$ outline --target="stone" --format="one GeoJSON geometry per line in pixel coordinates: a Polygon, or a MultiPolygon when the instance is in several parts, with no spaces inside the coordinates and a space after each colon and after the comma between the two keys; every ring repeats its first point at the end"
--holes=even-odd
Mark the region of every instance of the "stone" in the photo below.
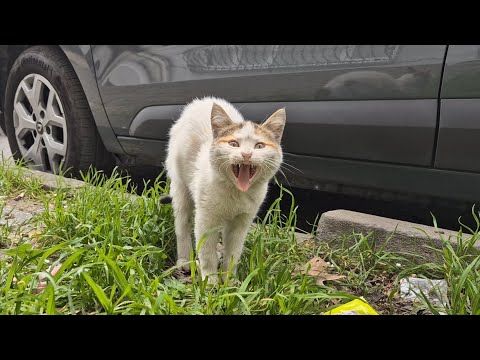
{"type": "MultiPolygon", "coordinates": [[[[347,245],[353,245],[353,237],[351,236],[354,232],[372,236],[375,240],[377,245],[384,246],[385,250],[397,253],[406,257],[417,263],[434,262],[441,262],[442,259],[434,249],[441,249],[445,241],[449,241],[455,249],[457,242],[459,236],[457,232],[409,222],[372,215],[368,214],[345,210],[334,210],[323,213],[318,223],[317,236],[317,241],[324,241],[337,246],[342,244],[345,240],[347,245]]],[[[465,242],[472,237],[468,234],[463,234],[462,238],[465,242]]],[[[480,250],[480,245],[477,241],[476,248],[480,250]]]]}

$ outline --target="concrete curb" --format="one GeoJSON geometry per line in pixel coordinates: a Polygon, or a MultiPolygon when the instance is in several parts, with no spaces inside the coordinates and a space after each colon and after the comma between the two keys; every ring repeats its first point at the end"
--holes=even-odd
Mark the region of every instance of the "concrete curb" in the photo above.
{"type": "Polygon", "coordinates": [[[30,169],[25,169],[25,175],[28,177],[35,177],[40,179],[43,184],[43,188],[48,191],[52,191],[56,190],[61,187],[79,188],[85,185],[85,182],[76,179],[64,177],[52,174],[30,169]]]}
{"type": "MultiPolygon", "coordinates": [[[[418,263],[431,262],[438,262],[437,252],[429,247],[441,249],[445,241],[449,241],[455,249],[458,241],[458,233],[449,230],[398,220],[362,213],[345,210],[336,210],[323,213],[319,221],[317,232],[317,239],[321,241],[325,241],[334,245],[340,245],[343,239],[348,239],[346,244],[353,245],[353,238],[347,236],[356,233],[361,233],[365,236],[371,234],[375,239],[378,245],[385,244],[385,249],[392,252],[400,253],[418,263]],[[410,256],[405,253],[414,254],[410,256]]],[[[468,234],[463,234],[462,240],[466,241],[472,237],[468,234]]],[[[480,250],[480,244],[478,241],[475,246],[480,250]]]]}

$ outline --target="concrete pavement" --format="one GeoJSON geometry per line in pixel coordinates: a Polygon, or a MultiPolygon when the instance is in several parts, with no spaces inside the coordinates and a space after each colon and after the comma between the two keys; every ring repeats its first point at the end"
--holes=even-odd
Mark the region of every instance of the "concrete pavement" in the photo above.
{"type": "Polygon", "coordinates": [[[11,155],[11,153],[7,138],[0,130],[0,157],[1,159],[3,153],[3,157],[10,157],[11,155]]]}

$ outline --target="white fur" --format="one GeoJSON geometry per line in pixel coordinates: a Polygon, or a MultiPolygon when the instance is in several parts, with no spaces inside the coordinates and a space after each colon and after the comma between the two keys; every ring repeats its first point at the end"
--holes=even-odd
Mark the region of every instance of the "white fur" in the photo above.
{"type": "MultiPolygon", "coordinates": [[[[226,143],[214,146],[211,119],[212,107],[214,103],[220,105],[234,123],[243,122],[243,117],[229,102],[218,98],[207,97],[202,99],[196,99],[185,107],[180,117],[171,128],[166,167],[171,183],[172,204],[174,209],[178,256],[177,264],[187,270],[192,248],[191,234],[193,213],[195,213],[194,231],[197,247],[201,237],[206,236],[205,240],[198,253],[202,278],[218,272],[218,256],[216,250],[220,230],[224,247],[223,262],[224,279],[232,260],[233,274],[241,254],[246,235],[266,195],[269,181],[279,168],[282,160],[282,153],[279,145],[277,149],[267,148],[258,151],[254,149],[256,143],[261,140],[254,132],[254,126],[245,126],[235,134],[240,143],[240,147],[235,148],[226,143]],[[231,165],[243,161],[241,151],[253,152],[251,163],[257,165],[257,173],[248,191],[242,192],[236,187],[231,165]]],[[[209,282],[216,282],[215,276],[209,276],[209,282]]]]}

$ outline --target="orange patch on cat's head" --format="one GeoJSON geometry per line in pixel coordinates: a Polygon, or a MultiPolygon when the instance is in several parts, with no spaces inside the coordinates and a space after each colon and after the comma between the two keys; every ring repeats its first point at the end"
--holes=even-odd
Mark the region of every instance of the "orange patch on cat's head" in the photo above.
{"type": "Polygon", "coordinates": [[[223,143],[235,141],[235,133],[241,131],[248,133],[252,128],[255,135],[262,140],[265,145],[270,147],[279,148],[286,120],[286,113],[284,108],[279,109],[274,113],[264,122],[261,125],[251,121],[233,122],[223,109],[222,107],[215,103],[212,105],[211,119],[212,129],[215,143],[223,143]]]}
{"type": "Polygon", "coordinates": [[[255,133],[262,141],[265,145],[266,146],[277,148],[279,147],[279,145],[276,140],[275,136],[272,132],[258,124],[255,124],[255,133]]]}
{"type": "Polygon", "coordinates": [[[217,135],[215,138],[215,143],[227,143],[231,141],[236,141],[234,134],[243,128],[244,124],[245,123],[235,123],[231,125],[230,125],[225,128],[220,129],[217,131],[217,135]]]}

